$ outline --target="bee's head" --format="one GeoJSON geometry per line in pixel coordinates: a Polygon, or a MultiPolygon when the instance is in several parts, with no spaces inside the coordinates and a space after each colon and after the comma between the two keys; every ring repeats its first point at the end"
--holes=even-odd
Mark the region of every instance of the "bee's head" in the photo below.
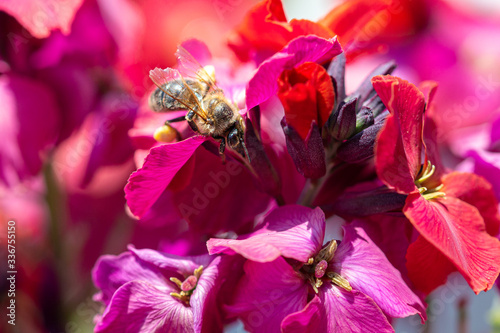
{"type": "Polygon", "coordinates": [[[227,143],[230,148],[237,152],[244,157],[247,157],[250,162],[250,158],[244,141],[244,133],[242,129],[237,126],[235,126],[229,133],[227,137],[227,143]]]}

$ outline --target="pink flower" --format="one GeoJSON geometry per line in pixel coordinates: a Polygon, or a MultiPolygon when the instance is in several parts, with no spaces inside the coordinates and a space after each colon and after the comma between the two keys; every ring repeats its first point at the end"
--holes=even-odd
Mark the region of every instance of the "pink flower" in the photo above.
{"type": "Polygon", "coordinates": [[[106,309],[102,315],[97,317],[95,332],[114,332],[118,331],[149,332],[160,330],[165,331],[199,332],[209,330],[222,330],[223,319],[220,304],[225,297],[221,293],[230,292],[231,277],[227,278],[227,274],[237,277],[239,263],[229,258],[213,257],[206,255],[184,258],[147,249],[141,251],[129,246],[129,251],[118,256],[103,256],[97,263],[93,272],[94,283],[101,291],[93,298],[105,304],[106,309]]]}
{"type": "Polygon", "coordinates": [[[241,280],[228,311],[240,317],[249,331],[268,332],[282,331],[287,332],[341,332],[347,330],[354,332],[365,332],[369,331],[388,332],[393,330],[386,317],[404,317],[419,313],[424,320],[425,312],[422,303],[408,288],[397,271],[361,228],[354,224],[344,227],[344,239],[337,245],[335,239],[324,244],[325,222],[323,213],[319,208],[313,209],[300,206],[285,206],[276,209],[265,219],[261,228],[236,240],[210,239],[207,244],[210,253],[239,254],[248,259],[244,266],[245,274],[241,280]]]}

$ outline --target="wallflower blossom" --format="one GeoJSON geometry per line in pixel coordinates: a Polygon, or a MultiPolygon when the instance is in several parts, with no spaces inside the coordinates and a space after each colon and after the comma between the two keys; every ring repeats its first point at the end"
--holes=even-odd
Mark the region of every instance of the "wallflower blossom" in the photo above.
{"type": "MultiPolygon", "coordinates": [[[[396,77],[386,76],[379,76],[372,79],[374,87],[380,97],[391,113],[379,135],[376,148],[376,164],[377,174],[383,182],[400,193],[408,195],[403,211],[421,235],[409,248],[407,256],[409,273],[412,280],[419,289],[427,293],[443,283],[450,272],[456,269],[464,276],[474,292],[478,293],[482,290],[490,290],[500,271],[500,266],[497,259],[500,254],[500,242],[492,236],[498,234],[499,220],[495,205],[483,205],[484,200],[491,203],[495,202],[494,195],[489,184],[482,178],[473,174],[453,172],[447,173],[441,167],[433,149],[427,150],[422,135],[424,131],[423,117],[426,103],[424,94],[408,82],[396,77]],[[421,154],[425,154],[425,161],[421,160],[421,154]]],[[[428,104],[433,94],[431,89],[428,93],[428,104]]],[[[431,118],[424,126],[432,126],[431,118]]],[[[427,141],[428,146],[435,143],[427,141]]]]}
{"type": "Polygon", "coordinates": [[[141,251],[129,246],[129,251],[117,256],[103,256],[98,262],[93,272],[94,283],[101,291],[93,297],[106,305],[106,310],[97,320],[95,332],[111,332],[122,331],[139,332],[166,331],[184,332],[221,331],[223,322],[220,302],[224,297],[219,297],[220,293],[228,293],[232,290],[225,283],[225,277],[230,271],[233,277],[237,277],[237,264],[228,258],[216,257],[206,255],[184,258],[147,249],[141,251]]]}
{"type": "Polygon", "coordinates": [[[324,243],[325,229],[324,213],[318,208],[312,209],[301,206],[284,206],[274,210],[264,221],[261,228],[236,240],[211,239],[206,243],[210,253],[238,254],[248,259],[244,266],[245,274],[237,287],[233,300],[228,309],[229,313],[241,317],[248,331],[269,332],[305,332],[389,332],[393,330],[385,316],[404,317],[418,313],[425,320],[424,307],[418,297],[412,293],[401,278],[400,274],[387,260],[384,254],[374,244],[362,229],[355,224],[344,227],[345,234],[339,245],[335,239],[324,243]]]}

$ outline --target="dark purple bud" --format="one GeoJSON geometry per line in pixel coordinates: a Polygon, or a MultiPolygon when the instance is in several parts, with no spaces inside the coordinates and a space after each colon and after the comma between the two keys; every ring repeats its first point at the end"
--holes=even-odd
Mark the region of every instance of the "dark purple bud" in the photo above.
{"type": "Polygon", "coordinates": [[[360,85],[354,93],[354,95],[360,95],[359,101],[362,103],[377,94],[373,88],[371,81],[371,78],[378,75],[385,75],[390,74],[394,71],[397,66],[394,61],[390,61],[386,63],[379,66],[372,71],[365,79],[360,85]]]}
{"type": "Polygon", "coordinates": [[[345,87],[344,76],[345,78],[345,72],[346,58],[344,53],[341,53],[332,60],[327,70],[327,72],[332,78],[334,86],[336,99],[337,103],[344,100],[346,96],[345,87]]]}
{"type": "Polygon", "coordinates": [[[315,179],[322,177],[326,172],[325,152],[321,136],[318,125],[313,121],[305,142],[301,137],[293,128],[287,125],[284,117],[281,122],[281,123],[286,139],[287,150],[292,158],[299,173],[300,173],[305,177],[315,179]]]}
{"type": "Polygon", "coordinates": [[[375,117],[382,113],[386,108],[385,106],[378,95],[373,95],[372,97],[364,102],[363,105],[364,106],[368,107],[372,112],[374,116],[375,117]]]}
{"type": "Polygon", "coordinates": [[[385,122],[375,122],[373,125],[363,130],[346,141],[340,146],[337,152],[337,157],[346,162],[351,163],[358,163],[363,161],[369,158],[374,156],[374,151],[375,141],[379,132],[383,126],[385,122]]]}
{"type": "Polygon", "coordinates": [[[358,100],[356,96],[346,102],[340,106],[338,110],[331,115],[328,119],[327,123],[327,127],[331,135],[336,139],[340,141],[346,140],[352,135],[353,135],[356,129],[356,104],[358,100]]]}
{"type": "Polygon", "coordinates": [[[357,114],[356,117],[356,132],[359,132],[364,129],[374,124],[374,116],[371,109],[365,106],[363,106],[357,114]]]}
{"type": "Polygon", "coordinates": [[[259,138],[257,136],[251,120],[248,117],[245,121],[245,142],[250,158],[250,164],[255,172],[256,185],[258,189],[275,197],[281,195],[281,183],[276,171],[270,161],[259,138]]]}
{"type": "Polygon", "coordinates": [[[342,217],[348,219],[393,211],[397,211],[401,212],[404,206],[405,202],[407,196],[395,192],[385,186],[368,189],[357,186],[352,189],[346,191],[327,209],[342,217]]]}

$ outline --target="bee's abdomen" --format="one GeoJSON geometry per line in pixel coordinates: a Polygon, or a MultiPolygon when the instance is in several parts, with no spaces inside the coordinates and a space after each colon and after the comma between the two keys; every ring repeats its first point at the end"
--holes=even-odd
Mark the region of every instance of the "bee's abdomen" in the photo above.
{"type": "Polygon", "coordinates": [[[172,110],[187,109],[179,100],[183,100],[184,85],[176,82],[168,82],[160,88],[156,88],[154,92],[150,95],[149,102],[149,107],[154,111],[158,112],[163,111],[172,110]]]}
{"type": "Polygon", "coordinates": [[[200,100],[205,92],[198,82],[194,81],[188,80],[185,82],[190,86],[190,90],[186,88],[186,86],[183,82],[175,81],[171,81],[166,83],[159,88],[156,88],[149,98],[149,106],[152,110],[157,112],[175,110],[187,110],[188,106],[191,108],[196,105],[195,99],[200,100]]]}

